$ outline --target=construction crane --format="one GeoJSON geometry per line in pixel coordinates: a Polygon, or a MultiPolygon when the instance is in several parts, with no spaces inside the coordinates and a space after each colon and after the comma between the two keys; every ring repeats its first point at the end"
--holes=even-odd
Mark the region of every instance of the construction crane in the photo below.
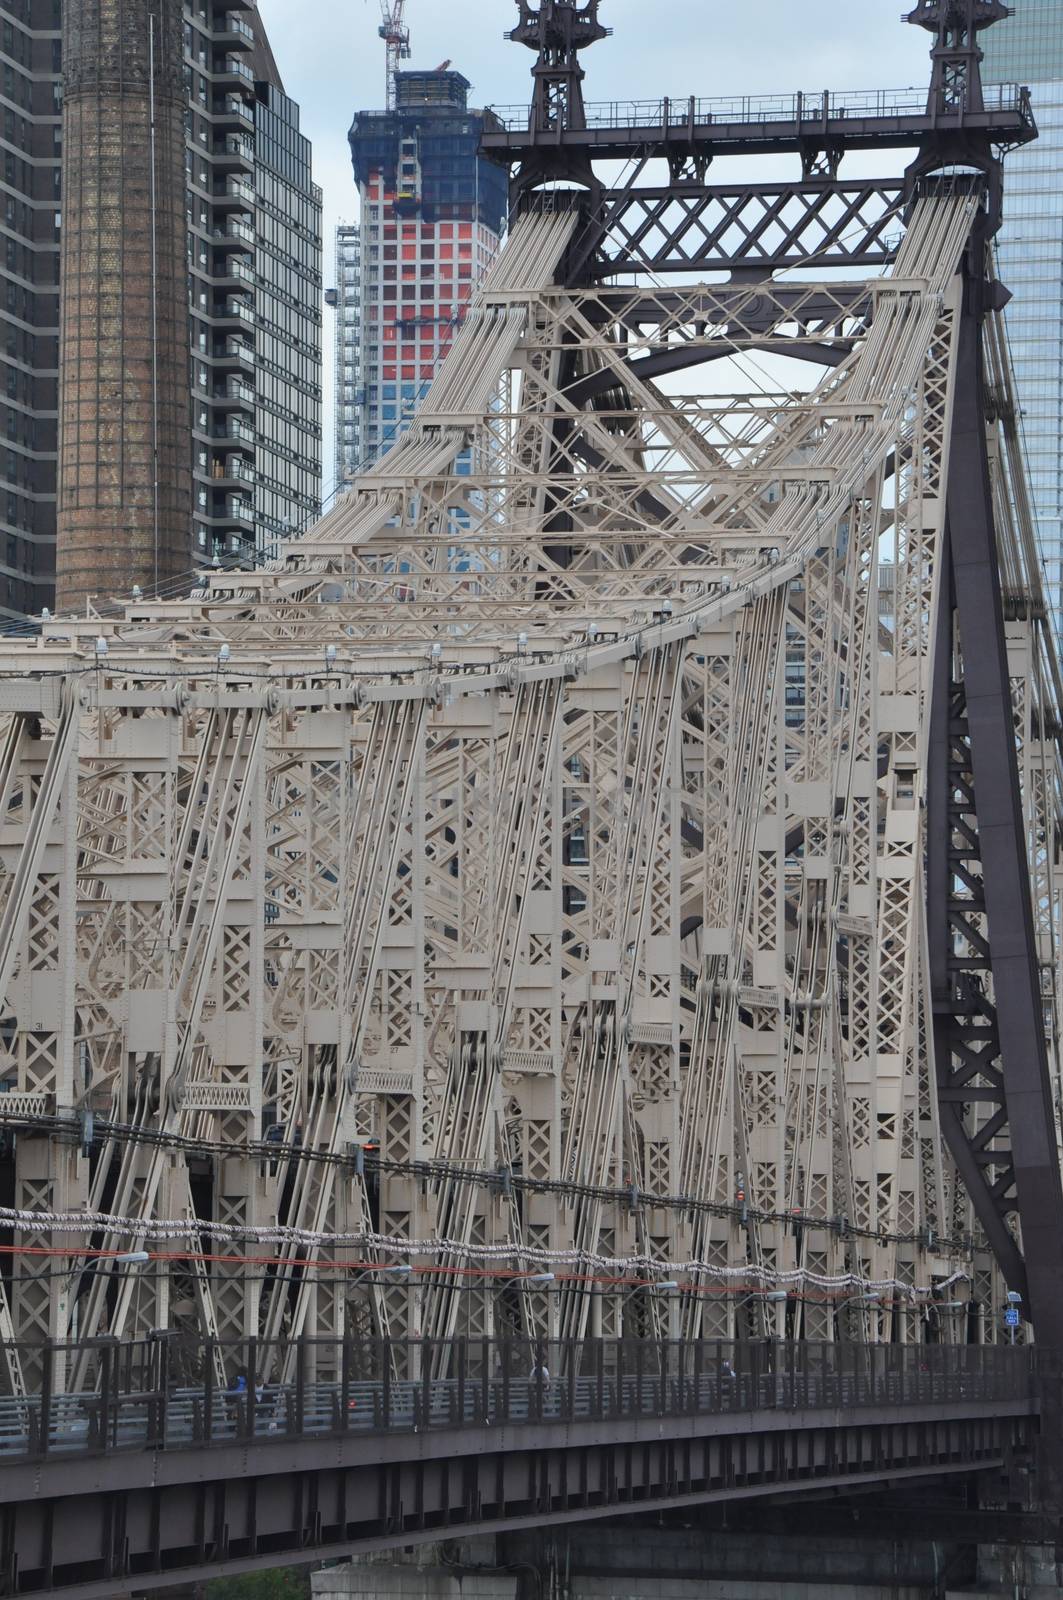
{"type": "Polygon", "coordinates": [[[379,34],[386,44],[387,57],[386,108],[390,111],[396,106],[396,76],[401,61],[410,59],[410,29],[405,25],[404,16],[406,0],[380,0],[382,16],[379,34]]]}

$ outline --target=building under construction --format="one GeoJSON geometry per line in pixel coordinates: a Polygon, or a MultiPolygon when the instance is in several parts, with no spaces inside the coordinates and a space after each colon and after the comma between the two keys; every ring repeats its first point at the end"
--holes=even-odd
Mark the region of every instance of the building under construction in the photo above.
{"type": "Polygon", "coordinates": [[[349,134],[361,205],[361,380],[355,401],[360,415],[351,421],[351,436],[360,438],[364,467],[376,459],[399,437],[453,342],[474,289],[497,253],[507,204],[505,171],[479,155],[480,140],[491,114],[468,108],[469,83],[460,73],[441,68],[431,72],[396,71],[391,110],[358,112],[349,134]]]}
{"type": "Polygon", "coordinates": [[[356,472],[363,458],[361,431],[363,408],[361,361],[361,232],[358,224],[344,222],[335,229],[335,286],[326,292],[326,302],[335,312],[335,349],[336,371],[335,385],[334,480],[340,486],[356,472]]]}

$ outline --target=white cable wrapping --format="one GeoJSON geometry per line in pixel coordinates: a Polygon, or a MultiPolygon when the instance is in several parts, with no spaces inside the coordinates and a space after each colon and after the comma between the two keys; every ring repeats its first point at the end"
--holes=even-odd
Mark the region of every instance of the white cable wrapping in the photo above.
{"type": "Polygon", "coordinates": [[[969,1278],[962,1269],[933,1285],[912,1285],[896,1279],[875,1280],[851,1273],[824,1275],[802,1268],[780,1272],[755,1264],[727,1267],[702,1261],[670,1262],[644,1256],[615,1257],[575,1250],[557,1251],[507,1243],[477,1245],[439,1239],[415,1240],[367,1231],[340,1234],[281,1226],[235,1226],[202,1219],[136,1219],[82,1211],[56,1213],[0,1207],[0,1226],[23,1231],[82,1234],[101,1231],[146,1242],[184,1243],[194,1250],[205,1237],[222,1244],[249,1243],[304,1246],[310,1248],[378,1251],[404,1258],[458,1258],[469,1263],[504,1264],[514,1271],[561,1267],[576,1273],[595,1272],[624,1273],[636,1271],[667,1279],[683,1273],[725,1283],[740,1280],[771,1286],[896,1294],[915,1303],[969,1278]]]}

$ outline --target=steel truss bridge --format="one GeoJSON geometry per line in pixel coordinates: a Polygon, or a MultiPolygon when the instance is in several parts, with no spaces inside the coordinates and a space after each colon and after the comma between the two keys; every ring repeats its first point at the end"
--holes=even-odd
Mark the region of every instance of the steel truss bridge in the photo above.
{"type": "Polygon", "coordinates": [[[1059,1168],[1060,672],[1046,616],[993,257],[1005,150],[1036,135],[1025,93],[981,91],[978,35],[1007,14],[998,0],[921,0],[910,17],[934,39],[930,97],[855,105],[803,97],[758,110],[669,101],[608,115],[583,104],[581,51],[603,35],[597,0],[520,0],[515,38],[537,52],[531,119],[491,123],[484,148],[512,170],[512,230],[408,434],[263,571],[207,571],[183,598],[137,598],[0,643],[0,1036],[7,1228],[0,1319],[5,1387],[17,1405],[102,1383],[93,1341],[169,1330],[200,1340],[217,1391],[232,1383],[224,1352],[252,1338],[273,1354],[262,1382],[293,1384],[300,1338],[324,1340],[315,1381],[338,1384],[344,1341],[390,1340],[396,1382],[444,1381],[453,1340],[674,1341],[689,1352],[718,1339],[959,1347],[1001,1341],[1006,1305],[1047,1349],[1063,1348],[1063,1201],[1059,1168]],[[855,184],[841,172],[848,148],[918,151],[904,174],[855,184]],[[726,157],[760,152],[795,166],[793,181],[708,183],[726,157]],[[621,158],[627,174],[600,180],[595,162],[621,158]]]}

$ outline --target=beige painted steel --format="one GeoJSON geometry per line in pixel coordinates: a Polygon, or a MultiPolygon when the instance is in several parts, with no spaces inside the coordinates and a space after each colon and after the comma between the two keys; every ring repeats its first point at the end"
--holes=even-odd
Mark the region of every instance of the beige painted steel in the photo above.
{"type": "MultiPolygon", "coordinates": [[[[722,1335],[778,1331],[810,1337],[963,1338],[970,1299],[995,1338],[1000,1286],[938,1133],[927,991],[922,846],[931,631],[944,491],[960,261],[974,202],[944,193],[917,203],[893,274],[865,287],[870,314],[839,284],[795,286],[818,320],[802,321],[793,285],[565,290],[552,281],[572,224],[564,216],[523,220],[510,236],[411,431],[322,522],[264,573],[206,573],[191,597],[47,623],[39,639],[0,642],[3,1073],[3,1120],[18,1120],[17,1177],[18,1245],[152,1250],[152,1266],[74,1294],[75,1274],[19,1254],[2,1316],[26,1340],[186,1326],[225,1336],[355,1332],[722,1335]],[[626,364],[679,343],[732,353],[728,390],[679,395],[626,364]],[[746,352],[799,339],[842,357],[811,389],[750,379],[746,352]],[[93,1174],[79,1151],[78,1119],[89,1109],[114,1128],[93,1174]],[[598,410],[577,404],[560,379],[575,350],[581,379],[607,373],[598,410]],[[353,1148],[372,1141],[385,1166],[368,1187],[353,1148]],[[272,1122],[284,1135],[274,1159],[245,1150],[272,1122]],[[285,1262],[279,1290],[245,1256],[285,1262]],[[207,1237],[209,1263],[167,1259],[207,1237]],[[364,1270],[410,1261],[409,1278],[364,1270]],[[555,1275],[514,1286],[510,1271],[555,1275]]],[[[1056,664],[1044,615],[1002,338],[988,337],[997,414],[991,435],[1019,745],[1052,1058],[1058,1073],[1061,782],[1056,664]]]]}

